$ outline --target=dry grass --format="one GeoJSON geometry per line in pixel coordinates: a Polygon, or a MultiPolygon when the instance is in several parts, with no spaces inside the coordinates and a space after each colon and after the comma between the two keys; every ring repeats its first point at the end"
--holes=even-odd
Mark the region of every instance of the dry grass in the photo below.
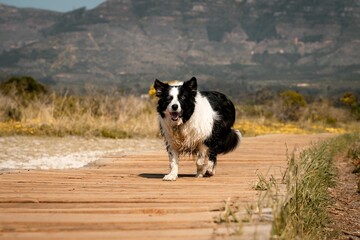
{"type": "Polygon", "coordinates": [[[357,183],[357,192],[360,193],[360,153],[360,138],[356,140],[358,141],[353,142],[349,148],[346,157],[350,160],[354,167],[352,173],[357,174],[358,178],[357,183]]]}
{"type": "MultiPolygon", "coordinates": [[[[158,137],[158,129],[156,107],[156,99],[143,99],[134,95],[126,96],[117,93],[103,94],[94,92],[90,95],[80,96],[60,96],[54,93],[46,98],[32,101],[25,105],[21,105],[15,100],[11,98],[0,94],[0,136],[11,135],[39,135],[62,136],[69,135],[92,136],[97,136],[115,138],[144,137],[158,137]]],[[[267,134],[287,133],[292,134],[305,134],[326,132],[335,133],[344,133],[360,130],[360,125],[357,121],[349,122],[337,122],[336,124],[319,121],[300,120],[296,122],[281,122],[272,117],[266,117],[260,114],[255,114],[239,110],[240,113],[235,124],[234,128],[238,129],[246,136],[253,136],[267,134]]],[[[249,109],[249,106],[238,106],[237,109],[249,109]]],[[[253,110],[256,111],[257,106],[252,106],[253,110]]],[[[345,114],[339,114],[340,117],[345,114]]]]}
{"type": "Polygon", "coordinates": [[[301,134],[324,133],[339,133],[337,134],[356,132],[360,132],[360,122],[355,120],[351,115],[348,109],[336,107],[332,106],[328,101],[319,101],[308,104],[303,109],[299,110],[301,114],[298,120],[294,121],[289,120],[285,121],[282,120],[282,105],[274,100],[269,103],[258,105],[237,105],[237,120],[235,126],[238,129],[246,136],[254,136],[266,134],[301,134]]]}
{"type": "MultiPolygon", "coordinates": [[[[68,135],[97,136],[112,138],[153,137],[158,136],[158,128],[156,108],[156,100],[154,96],[154,89],[150,89],[149,93],[150,99],[145,99],[132,95],[125,95],[115,91],[111,92],[100,92],[93,87],[89,86],[85,94],[81,96],[70,95],[66,93],[61,95],[52,92],[45,86],[30,77],[14,78],[0,84],[0,136],[9,135],[39,135],[62,136],[68,135]]],[[[237,119],[234,128],[238,129],[246,136],[253,136],[267,134],[281,133],[304,134],[325,132],[336,133],[342,133],[360,131],[360,123],[352,118],[351,113],[348,109],[336,108],[327,101],[323,100],[307,104],[302,96],[289,90],[285,95],[281,95],[259,105],[237,105],[237,119]]]]}
{"type": "MultiPolygon", "coordinates": [[[[229,229],[229,233],[241,235],[241,229],[244,222],[252,222],[267,221],[272,223],[271,239],[331,239],[337,236],[337,232],[328,228],[327,227],[331,220],[329,219],[328,208],[331,203],[329,188],[334,186],[336,182],[336,177],[333,163],[333,159],[339,154],[345,154],[348,150],[348,155],[354,156],[354,146],[359,142],[360,134],[344,134],[329,140],[315,144],[300,153],[292,153],[288,158],[288,167],[281,180],[277,180],[271,175],[258,173],[258,181],[254,184],[253,189],[260,191],[257,203],[246,208],[245,212],[241,209],[237,207],[237,204],[226,200],[223,211],[215,221],[217,223],[225,223],[229,229]]],[[[359,154],[355,149],[355,155],[359,154]]]]}
{"type": "Polygon", "coordinates": [[[326,226],[330,220],[328,216],[327,208],[330,203],[329,188],[335,185],[335,173],[333,167],[333,160],[336,155],[345,152],[351,143],[360,137],[356,134],[351,135],[345,134],[330,140],[315,145],[304,151],[297,157],[293,154],[289,159],[288,169],[285,180],[287,188],[285,197],[272,199],[274,216],[272,234],[274,239],[327,239],[335,233],[327,231],[326,226]]]}
{"type": "Polygon", "coordinates": [[[16,100],[0,95],[0,110],[2,113],[0,125],[0,135],[41,135],[62,136],[66,135],[97,136],[115,138],[144,137],[155,137],[158,132],[157,120],[155,106],[154,102],[149,100],[133,96],[125,96],[114,93],[109,95],[99,94],[95,94],[83,96],[60,96],[53,94],[46,99],[36,100],[24,105],[19,105],[16,100]],[[5,119],[14,115],[18,119],[5,119]]]}

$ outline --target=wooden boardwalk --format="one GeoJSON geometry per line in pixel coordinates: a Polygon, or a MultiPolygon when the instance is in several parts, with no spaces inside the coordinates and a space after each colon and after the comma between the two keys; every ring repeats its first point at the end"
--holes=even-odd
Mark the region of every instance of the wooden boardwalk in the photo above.
{"type": "MultiPolygon", "coordinates": [[[[300,148],[332,135],[272,135],[244,138],[240,147],[233,153],[219,157],[217,173],[213,178],[194,179],[196,168],[193,159],[185,158],[180,161],[180,176],[176,182],[165,182],[161,179],[168,170],[167,156],[164,149],[152,152],[111,157],[106,157],[89,167],[71,170],[16,170],[0,172],[0,239],[140,239],[227,239],[226,229],[222,226],[214,223],[213,218],[218,216],[225,200],[230,199],[243,207],[256,202],[259,193],[251,188],[257,179],[256,171],[272,174],[279,179],[286,168],[286,147],[291,151],[296,146],[300,148]]],[[[256,234],[251,226],[246,226],[243,234],[264,240],[269,232],[270,224],[255,227],[256,234]]]]}

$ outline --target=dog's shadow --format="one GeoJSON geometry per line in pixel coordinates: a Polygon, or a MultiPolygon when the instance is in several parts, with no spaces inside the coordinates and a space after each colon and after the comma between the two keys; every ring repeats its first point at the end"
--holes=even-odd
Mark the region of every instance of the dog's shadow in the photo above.
{"type": "MultiPolygon", "coordinates": [[[[165,175],[166,174],[150,173],[142,173],[137,176],[139,176],[143,178],[154,179],[152,178],[158,179],[162,179],[165,175]]],[[[196,176],[196,174],[180,174],[179,173],[178,178],[195,178],[196,176]]]]}

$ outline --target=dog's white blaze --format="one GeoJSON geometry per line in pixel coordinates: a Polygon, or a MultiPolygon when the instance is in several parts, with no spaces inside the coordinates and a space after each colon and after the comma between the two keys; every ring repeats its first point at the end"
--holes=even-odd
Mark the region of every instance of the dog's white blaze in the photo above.
{"type": "Polygon", "coordinates": [[[172,101],[170,103],[167,108],[168,112],[172,112],[173,111],[172,108],[173,105],[176,104],[178,105],[178,109],[175,111],[180,112],[181,112],[181,106],[178,98],[179,92],[179,88],[177,87],[172,87],[169,92],[169,95],[173,97],[172,101]]]}
{"type": "Polygon", "coordinates": [[[179,81],[175,80],[171,82],[168,84],[171,86],[182,86],[184,82],[179,81]]]}

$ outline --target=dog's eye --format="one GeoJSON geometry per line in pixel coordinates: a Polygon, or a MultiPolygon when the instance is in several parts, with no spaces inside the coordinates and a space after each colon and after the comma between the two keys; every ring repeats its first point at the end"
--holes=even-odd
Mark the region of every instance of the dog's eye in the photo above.
{"type": "Polygon", "coordinates": [[[167,96],[166,100],[169,101],[170,101],[174,98],[171,96],[167,96]]]}
{"type": "Polygon", "coordinates": [[[184,100],[187,98],[184,96],[180,96],[179,99],[183,101],[184,100]]]}

